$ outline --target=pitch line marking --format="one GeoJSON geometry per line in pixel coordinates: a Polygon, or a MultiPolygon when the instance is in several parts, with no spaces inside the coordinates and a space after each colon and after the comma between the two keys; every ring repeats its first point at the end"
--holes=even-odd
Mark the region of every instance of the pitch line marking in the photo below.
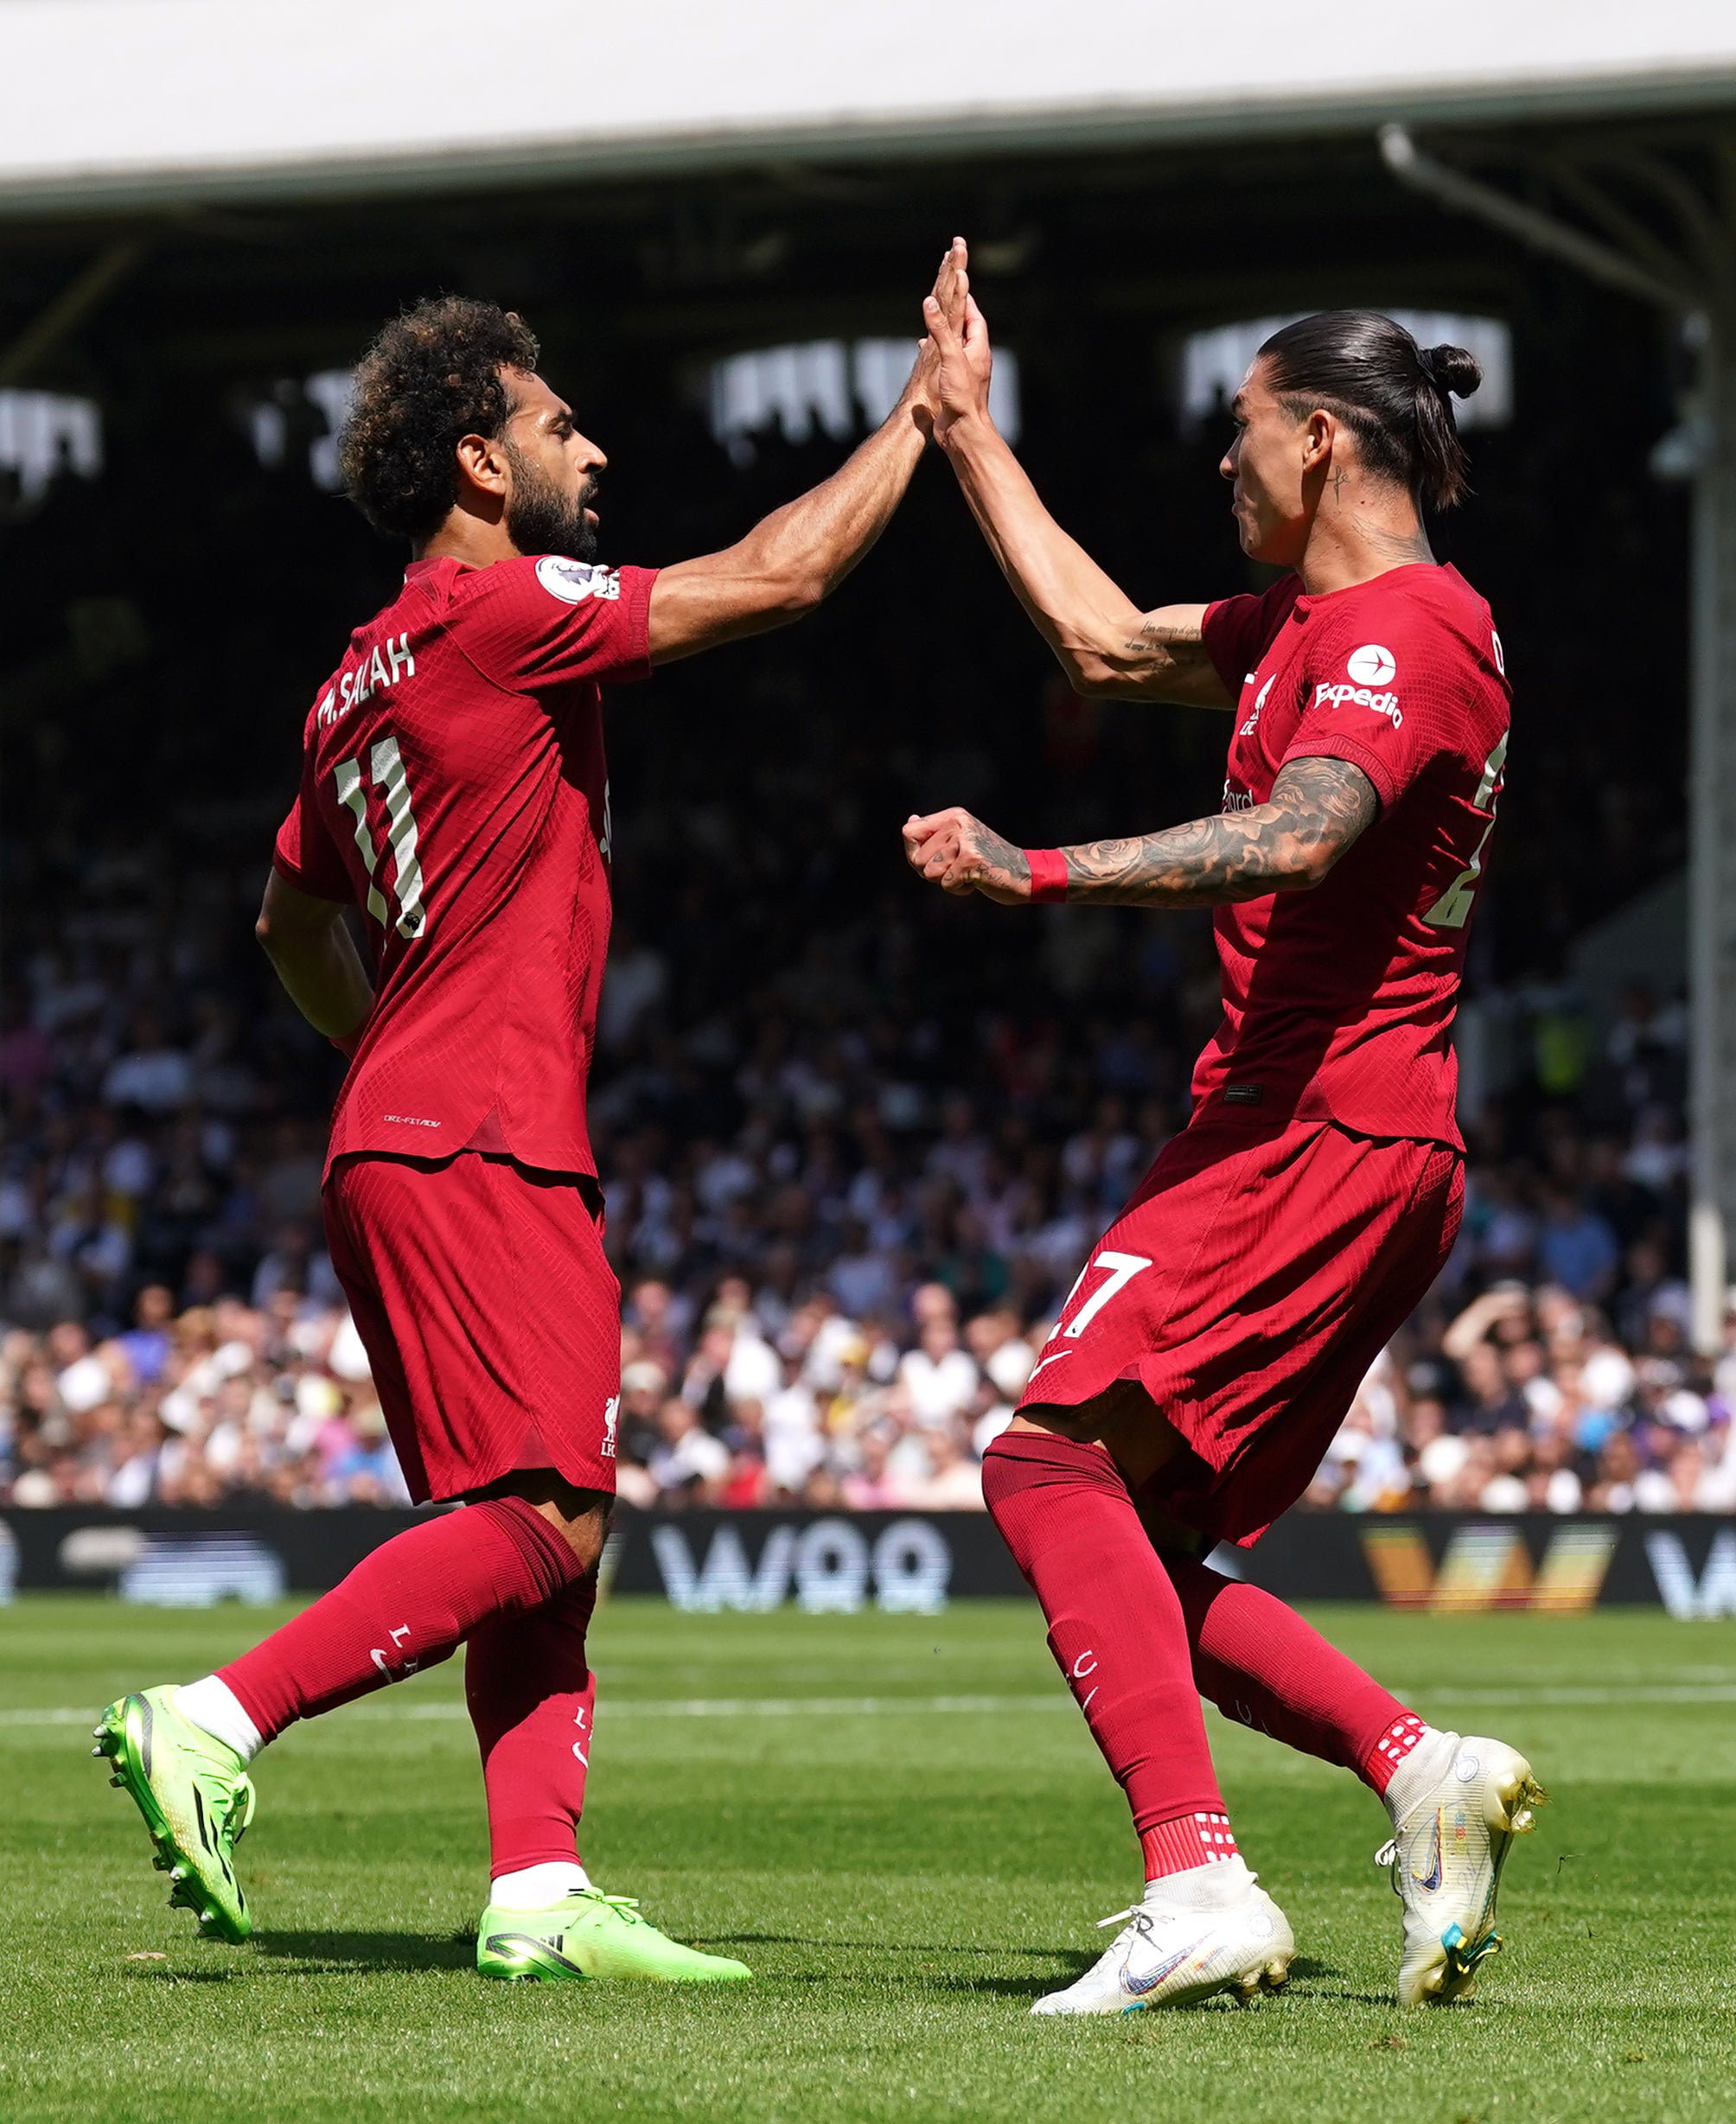
{"type": "MultiPolygon", "coordinates": [[[[1071,1695],[1058,1692],[1020,1694],[759,1699],[605,1700],[601,1714],[608,1719],[841,1717],[910,1714],[970,1715],[1073,1710],[1071,1695]]],[[[1736,1703],[1736,1683],[1616,1687],[1566,1685],[1529,1688],[1440,1688],[1410,1692],[1425,1707],[1461,1704],[1515,1708],[1736,1703]]],[[[425,1702],[362,1703],[349,1710],[351,1720],[465,1720],[469,1713],[462,1701],[437,1700],[425,1702]]],[[[100,1714],[98,1706],[0,1709],[0,1730],[91,1725],[100,1714]]]]}

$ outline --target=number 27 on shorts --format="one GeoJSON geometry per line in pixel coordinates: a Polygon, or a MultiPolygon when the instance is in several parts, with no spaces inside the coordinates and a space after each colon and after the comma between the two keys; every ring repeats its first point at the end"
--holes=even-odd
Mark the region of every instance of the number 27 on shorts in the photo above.
{"type": "Polygon", "coordinates": [[[1107,1249],[1094,1257],[1081,1272],[1063,1308],[1063,1317],[1093,1271],[1105,1272],[1104,1279],[1092,1292],[1062,1332],[1064,1339],[1078,1339],[1098,1313],[1139,1273],[1152,1266],[1151,1259],[1107,1249]]]}

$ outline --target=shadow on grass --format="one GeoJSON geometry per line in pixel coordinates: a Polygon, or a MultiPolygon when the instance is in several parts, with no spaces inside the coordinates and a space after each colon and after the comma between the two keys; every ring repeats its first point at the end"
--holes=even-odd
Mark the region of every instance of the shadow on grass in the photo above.
{"type": "Polygon", "coordinates": [[[476,1952],[475,1934],[456,1936],[384,1932],[277,1931],[255,1936],[253,1944],[258,1954],[314,1971],[366,1968],[389,1970],[454,1969],[474,1968],[476,1952]]]}
{"type": "Polygon", "coordinates": [[[1293,1958],[1290,1965],[1290,1980],[1329,1981],[1343,1979],[1343,1972],[1333,1965],[1306,1956],[1299,1955],[1293,1958]]]}
{"type": "MultiPolygon", "coordinates": [[[[854,1939],[840,1936],[822,1936],[739,1931],[733,1934],[707,1934],[703,1941],[689,1942],[715,1948],[731,1948],[775,1944],[788,1944],[890,1956],[922,1955],[986,1956],[1005,1952],[1005,1949],[949,1942],[923,1942],[882,1938],[854,1939]]],[[[1095,1956],[1080,1955],[1076,1949],[1031,1948],[1018,1950],[1029,1958],[1074,1964],[1082,1970],[1095,1956]]]]}
{"type": "MultiPolygon", "coordinates": [[[[1054,1973],[1042,1976],[948,1975],[929,1979],[924,1988],[956,1993],[1032,2000],[1068,1985],[1092,1966],[1095,1957],[1075,1950],[1031,1950],[1056,1965],[1054,1973]]],[[[1341,1974],[1330,1965],[1299,1956],[1291,1965],[1291,1980],[1329,1983],[1341,1974]]],[[[1360,1994],[1341,1993],[1350,2003],[1391,2004],[1390,2000],[1363,2000],[1360,1994]]],[[[1219,2007],[1229,2002],[1222,1995],[1197,2002],[1198,2006],[1219,2007]]]]}
{"type": "Polygon", "coordinates": [[[1069,1965],[1042,1976],[993,1976],[943,1975],[927,1979],[919,1988],[959,1994],[1033,2000],[1067,1986],[1092,1965],[1089,1957],[1069,1955],[1055,1957],[1069,1965]]]}
{"type": "Polygon", "coordinates": [[[1305,1956],[1297,1956],[1291,1964],[1290,1982],[1292,1988],[1300,1982],[1324,1997],[1331,1997],[1342,2005],[1392,2008],[1395,2003],[1392,1993],[1370,1993],[1349,1987],[1344,1972],[1335,1965],[1305,1956]]]}

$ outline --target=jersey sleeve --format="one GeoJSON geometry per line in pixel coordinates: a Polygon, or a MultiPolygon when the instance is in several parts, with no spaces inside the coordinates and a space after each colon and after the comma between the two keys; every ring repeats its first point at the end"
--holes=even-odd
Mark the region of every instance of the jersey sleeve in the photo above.
{"type": "Polygon", "coordinates": [[[293,886],[311,896],[347,903],[354,901],[354,890],[344,859],[333,837],[329,824],[319,810],[315,749],[310,740],[305,745],[301,788],[278,833],[273,853],[274,868],[293,886]]]}
{"type": "Polygon", "coordinates": [[[1362,612],[1353,619],[1326,618],[1304,662],[1305,692],[1300,719],[1283,760],[1324,756],[1339,759],[1358,767],[1373,784],[1384,810],[1389,810],[1444,752],[1457,757],[1459,733],[1476,677],[1470,647],[1442,617],[1424,609],[1395,604],[1378,613],[1362,612]]]}
{"type": "Polygon", "coordinates": [[[1202,641],[1209,659],[1233,705],[1239,698],[1246,677],[1254,672],[1295,603],[1299,586],[1296,577],[1287,576],[1263,593],[1241,595],[1209,603],[1202,622],[1202,641]]]}
{"type": "Polygon", "coordinates": [[[558,690],[578,682],[623,683],[649,677],[648,603],[657,571],[629,567],[615,570],[555,556],[499,562],[466,579],[466,592],[451,622],[452,639],[484,677],[509,688],[533,692],[558,690]]]}

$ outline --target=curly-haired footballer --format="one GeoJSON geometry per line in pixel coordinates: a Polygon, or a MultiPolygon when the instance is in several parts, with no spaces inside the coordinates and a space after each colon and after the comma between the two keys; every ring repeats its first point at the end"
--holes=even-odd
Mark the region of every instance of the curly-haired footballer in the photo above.
{"type": "Polygon", "coordinates": [[[1146,1861],[1146,1894],[1095,1966],[1033,2009],[1041,2014],[1107,2014],[1282,1982],[1294,1949],[1289,1923],[1240,1859],[1216,1778],[1198,1697],[1293,1747],[1350,1770],[1385,1799],[1396,1834],[1384,1853],[1404,1907],[1401,2003],[1465,1996],[1493,1948],[1497,1885],[1512,1836],[1529,1827],[1538,1795],[1526,1759],[1500,1741],[1436,1731],[1273,1598],[1202,1560],[1220,1540],[1249,1543],[1304,1492],[1371,1362],[1430,1287],[1458,1232],[1463,1184],[1450,1024],[1509,745],[1509,693],[1488,605],[1430,550],[1422,513],[1460,498],[1465,467],[1451,403],[1480,381],[1465,349],[1421,347],[1375,312],[1324,312],[1281,328],[1263,344],[1232,405],[1235,434],[1222,464],[1244,552],[1286,571],[1262,594],[1142,613],[1052,520],[988,416],[989,342],[967,291],[962,330],[929,309],[943,364],[935,432],[1010,583],[1081,692],[1210,705],[1234,715],[1222,813],[1146,836],[1048,851],[1019,850],[956,807],[905,825],[910,864],[944,889],[998,900],[1215,909],[1224,1016],[1195,1071],[1193,1113],[1088,1260],[1031,1376],[1018,1419],[985,1457],[985,1498],[1049,1619],[1049,1642],[1133,1810],[1146,1861]]]}
{"type": "MultiPolygon", "coordinates": [[[[105,1713],[98,1744],[137,1802],[181,1901],[218,1937],[239,1942],[252,1927],[232,1853],[253,1808],[249,1759],[285,1728],[466,1650],[466,1696],[482,1756],[492,1851],[492,1891],[477,1942],[479,1968],[502,1977],[741,1980],[744,1965],[680,1946],[590,1881],[576,1852],[595,1697],[585,1641],[614,1483],[619,1384],[618,1286],[605,1259],[584,1094],[610,927],[610,831],[600,684],[644,679],[653,667],[795,620],[823,600],[872,545],[903,495],[929,431],[935,358],[927,341],[895,411],[831,480],[771,515],[731,549],[661,570],[597,565],[593,499],[606,458],[537,369],[539,346],[522,320],[483,303],[428,301],[386,326],[362,360],[339,455],[351,494],[372,525],[413,548],[401,593],[357,631],[307,719],[300,794],[279,834],[258,934],[297,1008],[353,1059],[333,1122],[324,1190],[326,1230],[412,1496],[465,1502],[376,1549],[340,1586],[215,1676],[123,1697],[105,1713]],[[372,963],[357,955],[345,915],[362,910],[372,963]]],[[[935,292],[950,304],[958,275],[949,252],[935,292]]]]}

